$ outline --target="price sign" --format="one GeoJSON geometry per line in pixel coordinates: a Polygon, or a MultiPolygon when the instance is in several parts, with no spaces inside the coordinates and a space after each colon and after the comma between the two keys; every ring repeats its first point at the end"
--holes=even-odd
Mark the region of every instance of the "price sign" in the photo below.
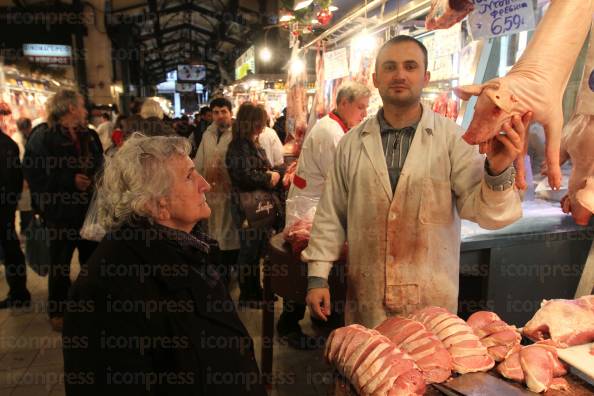
{"type": "Polygon", "coordinates": [[[535,25],[534,7],[533,0],[473,0],[475,7],[474,12],[469,15],[469,21],[468,21],[473,39],[490,38],[514,33],[534,29],[535,25]]]}

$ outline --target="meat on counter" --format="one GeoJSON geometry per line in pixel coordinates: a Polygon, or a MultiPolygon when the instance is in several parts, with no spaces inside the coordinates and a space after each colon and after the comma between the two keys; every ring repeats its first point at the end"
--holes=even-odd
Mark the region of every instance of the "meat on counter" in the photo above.
{"type": "Polygon", "coordinates": [[[487,350],[490,356],[497,362],[504,360],[507,356],[518,349],[521,339],[521,335],[515,326],[511,326],[502,320],[496,313],[487,311],[480,311],[474,313],[468,318],[467,323],[473,330],[487,350]]]}
{"type": "Polygon", "coordinates": [[[541,304],[541,308],[537,311],[533,317],[523,328],[523,334],[530,339],[537,341],[550,339],[554,345],[562,348],[570,346],[583,344],[594,341],[594,295],[589,295],[573,300],[560,299],[544,300],[541,304]]]}

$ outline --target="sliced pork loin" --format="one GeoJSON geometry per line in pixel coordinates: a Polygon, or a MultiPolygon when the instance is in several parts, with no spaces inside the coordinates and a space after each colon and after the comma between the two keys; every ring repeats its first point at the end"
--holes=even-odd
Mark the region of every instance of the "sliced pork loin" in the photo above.
{"type": "Polygon", "coordinates": [[[386,337],[375,330],[371,330],[359,325],[352,325],[333,330],[327,342],[324,355],[327,361],[335,367],[344,377],[348,379],[361,395],[388,395],[392,396],[421,395],[425,392],[425,383],[422,375],[412,358],[400,349],[386,337]]]}
{"type": "Polygon", "coordinates": [[[541,307],[535,314],[531,320],[523,327],[523,334],[527,337],[536,341],[542,340],[551,339],[556,346],[564,348],[570,346],[583,344],[594,341],[594,295],[589,295],[573,300],[558,299],[548,300],[543,300],[541,307]]]}
{"type": "Polygon", "coordinates": [[[411,318],[420,322],[430,331],[436,335],[448,351],[452,359],[454,370],[461,374],[472,372],[486,371],[492,368],[495,362],[489,355],[487,349],[480,341],[471,328],[465,321],[441,307],[426,307],[414,313],[411,318]]]}
{"type": "Polygon", "coordinates": [[[478,336],[481,342],[487,349],[490,356],[497,362],[504,360],[511,351],[515,350],[515,347],[520,344],[521,336],[519,332],[515,326],[511,326],[504,322],[498,315],[493,312],[485,311],[480,311],[473,314],[468,318],[467,323],[473,330],[474,334],[478,336]]]}
{"type": "Polygon", "coordinates": [[[427,383],[440,383],[446,380],[450,377],[453,367],[452,359],[449,353],[440,340],[431,332],[427,330],[423,324],[415,320],[399,317],[391,317],[386,320],[377,327],[376,330],[388,337],[394,344],[404,351],[409,354],[419,367],[427,383]]]}
{"type": "Polygon", "coordinates": [[[547,391],[549,389],[567,389],[567,382],[561,377],[567,373],[566,369],[558,358],[556,348],[550,344],[544,343],[537,343],[532,345],[524,347],[516,346],[506,359],[497,366],[496,370],[504,377],[517,382],[525,383],[531,391],[538,393],[547,391]]]}

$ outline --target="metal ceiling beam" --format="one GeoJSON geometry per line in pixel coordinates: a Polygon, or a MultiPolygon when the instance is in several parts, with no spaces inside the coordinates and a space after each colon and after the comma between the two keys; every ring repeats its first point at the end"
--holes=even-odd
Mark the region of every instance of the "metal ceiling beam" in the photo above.
{"type": "MultiPolygon", "coordinates": [[[[152,71],[170,67],[174,67],[180,64],[184,64],[184,61],[181,59],[177,59],[173,60],[169,60],[167,63],[166,61],[164,67],[159,63],[150,63],[148,64],[146,69],[150,71],[152,71]]],[[[211,61],[207,62],[205,62],[206,66],[205,64],[207,70],[218,70],[218,65],[216,64],[211,61]]]]}
{"type": "MultiPolygon", "coordinates": [[[[145,53],[152,54],[159,53],[159,51],[172,45],[179,44],[192,44],[192,48],[187,50],[191,52],[195,52],[195,49],[198,48],[204,50],[208,50],[209,47],[205,45],[196,45],[198,44],[188,42],[185,38],[179,38],[171,41],[162,42],[162,46],[160,49],[156,47],[149,48],[145,48],[145,53]]],[[[207,54],[210,56],[214,55],[223,56],[227,54],[221,51],[217,51],[213,54],[211,53],[207,54]]],[[[208,51],[203,51],[206,52],[208,51]]]]}
{"type": "MultiPolygon", "coordinates": [[[[160,31],[161,36],[174,32],[181,30],[188,29],[203,35],[207,37],[207,38],[211,37],[213,32],[187,23],[180,24],[162,29],[160,31]]],[[[139,37],[141,41],[144,41],[152,39],[156,39],[156,30],[151,33],[144,34],[139,37]]]]}
{"type": "MultiPolygon", "coordinates": [[[[160,25],[160,18],[157,4],[157,0],[148,0],[149,9],[152,22],[153,20],[153,31],[156,37],[157,45],[158,48],[162,48],[162,35],[160,25]]],[[[165,64],[162,55],[160,58],[162,64],[165,64]]]]}
{"type": "Polygon", "coordinates": [[[111,12],[112,14],[126,12],[135,9],[139,8],[143,8],[147,6],[147,2],[141,2],[139,3],[127,6],[117,9],[113,9],[111,12]]]}
{"type": "Polygon", "coordinates": [[[210,10],[196,4],[190,3],[191,4],[185,3],[187,4],[182,4],[177,6],[165,8],[159,12],[164,15],[166,14],[177,13],[186,11],[190,10],[198,13],[207,17],[217,20],[219,20],[221,16],[218,12],[210,10]]]}

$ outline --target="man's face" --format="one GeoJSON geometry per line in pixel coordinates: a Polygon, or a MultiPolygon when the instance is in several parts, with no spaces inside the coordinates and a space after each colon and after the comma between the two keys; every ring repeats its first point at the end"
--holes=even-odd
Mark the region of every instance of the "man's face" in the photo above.
{"type": "Polygon", "coordinates": [[[205,120],[210,123],[213,121],[213,113],[209,111],[210,112],[207,112],[201,117],[205,120]]]}
{"type": "Polygon", "coordinates": [[[224,107],[214,107],[212,110],[212,116],[214,121],[219,128],[230,128],[232,121],[232,114],[227,107],[223,106],[224,107]]]}
{"type": "Polygon", "coordinates": [[[83,98],[79,97],[75,106],[70,105],[70,113],[72,117],[79,125],[84,126],[87,124],[87,117],[88,113],[85,107],[83,98]]]}
{"type": "Polygon", "coordinates": [[[377,59],[377,66],[376,71],[373,75],[373,81],[384,103],[390,104],[399,107],[407,107],[419,102],[423,88],[427,86],[430,78],[430,73],[425,71],[425,63],[423,53],[420,47],[416,44],[412,42],[402,42],[397,44],[391,45],[381,51],[377,59]]]}
{"type": "Polygon", "coordinates": [[[350,129],[358,125],[367,115],[367,109],[369,105],[369,97],[364,96],[357,98],[351,102],[345,99],[340,102],[337,106],[337,110],[341,117],[346,123],[348,128],[350,129]]]}

